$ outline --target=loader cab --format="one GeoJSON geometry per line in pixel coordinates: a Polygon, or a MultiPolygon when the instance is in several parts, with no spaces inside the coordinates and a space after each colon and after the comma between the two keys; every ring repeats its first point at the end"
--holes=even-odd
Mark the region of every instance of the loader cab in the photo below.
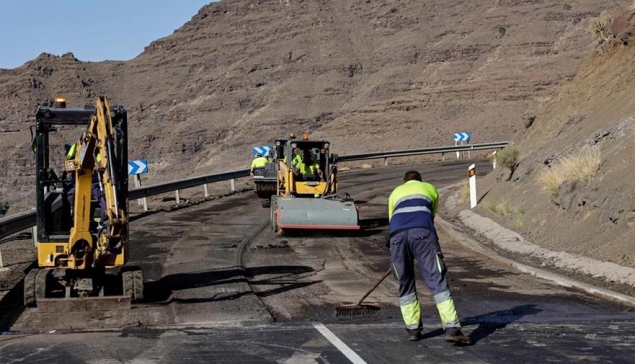
{"type": "Polygon", "coordinates": [[[336,173],[334,160],[330,155],[329,148],[330,142],[322,140],[288,140],[284,148],[283,158],[287,171],[287,178],[290,182],[288,192],[297,195],[309,195],[314,196],[317,190],[321,196],[325,192],[335,192],[329,189],[335,186],[336,178],[336,173]],[[301,164],[318,166],[321,176],[316,168],[305,168],[304,171],[300,167],[301,164]],[[326,185],[331,186],[328,190],[326,185]]]}
{"type": "MultiPolygon", "coordinates": [[[[56,99],[56,103],[50,106],[38,106],[35,117],[35,125],[31,127],[32,141],[32,149],[35,154],[36,209],[37,239],[38,243],[68,243],[71,228],[73,224],[72,203],[68,199],[68,193],[71,186],[72,176],[64,172],[64,163],[70,146],[75,143],[81,134],[86,128],[95,112],[95,108],[90,106],[82,108],[66,108],[66,102],[56,99]]],[[[121,174],[121,182],[126,192],[128,181],[127,174],[127,113],[123,107],[111,107],[111,114],[115,126],[118,131],[116,143],[117,147],[116,154],[117,169],[126,172],[121,174]]],[[[92,209],[92,219],[100,215],[98,201],[90,201],[96,207],[92,209]]]]}

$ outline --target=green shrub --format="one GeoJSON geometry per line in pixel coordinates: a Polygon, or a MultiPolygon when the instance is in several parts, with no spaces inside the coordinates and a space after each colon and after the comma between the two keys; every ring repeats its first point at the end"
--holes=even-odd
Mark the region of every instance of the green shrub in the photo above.
{"type": "Polygon", "coordinates": [[[9,204],[5,201],[2,200],[2,196],[0,196],[0,216],[1,216],[5,215],[9,208],[9,204]]]}
{"type": "Polygon", "coordinates": [[[502,167],[509,169],[511,173],[508,180],[511,178],[518,165],[519,152],[518,148],[512,145],[513,146],[508,146],[503,149],[497,153],[496,158],[497,163],[502,167]]]}

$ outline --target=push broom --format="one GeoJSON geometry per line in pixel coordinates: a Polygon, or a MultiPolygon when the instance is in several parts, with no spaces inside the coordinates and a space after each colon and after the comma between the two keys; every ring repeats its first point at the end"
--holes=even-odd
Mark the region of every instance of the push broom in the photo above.
{"type": "Polygon", "coordinates": [[[364,296],[355,304],[343,304],[336,307],[336,317],[362,317],[373,316],[379,312],[380,308],[378,304],[364,304],[362,303],[391,273],[391,268],[389,268],[370,290],[366,292],[364,296]]]}

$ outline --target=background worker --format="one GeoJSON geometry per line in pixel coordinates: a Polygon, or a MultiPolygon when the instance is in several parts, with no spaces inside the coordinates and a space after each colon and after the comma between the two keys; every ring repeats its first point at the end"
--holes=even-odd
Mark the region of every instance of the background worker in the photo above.
{"type": "MultiPolygon", "coordinates": [[[[285,181],[287,170],[287,156],[285,156],[279,163],[279,168],[281,172],[281,180],[283,184],[285,181]]],[[[301,162],[302,159],[297,148],[296,147],[293,151],[292,164],[292,168],[295,168],[297,164],[301,162]]]]}
{"type": "Polygon", "coordinates": [[[319,166],[318,162],[313,160],[310,150],[304,150],[302,160],[295,165],[294,173],[298,176],[298,174],[302,176],[307,175],[317,175],[322,181],[324,176],[322,171],[319,166]]]}
{"type": "MultiPolygon", "coordinates": [[[[99,185],[99,177],[98,164],[101,160],[101,155],[97,154],[95,161],[95,165],[92,178],[91,193],[91,198],[98,201],[101,209],[100,216],[100,225],[103,225],[107,217],[105,196],[99,185]]],[[[64,178],[64,187],[67,199],[71,207],[71,213],[74,206],[75,188],[75,173],[71,173],[70,177],[64,178]]],[[[66,145],[67,150],[66,161],[75,158],[77,151],[77,143],[75,143],[71,146],[66,145]]],[[[92,209],[91,214],[92,216],[92,209]]]]}
{"type": "Polygon", "coordinates": [[[409,336],[408,340],[416,341],[421,339],[422,324],[420,318],[420,305],[416,293],[414,262],[416,260],[421,270],[425,282],[432,294],[444,328],[446,341],[470,345],[472,340],[461,332],[461,326],[445,275],[446,269],[434,224],[434,220],[438,205],[438,192],[432,184],[423,181],[418,171],[407,171],[403,178],[403,184],[393,190],[388,200],[390,228],[389,226],[391,257],[393,272],[399,283],[399,299],[401,311],[409,336]]]}
{"type": "Polygon", "coordinates": [[[263,171],[268,162],[267,158],[263,156],[261,152],[257,152],[256,157],[252,162],[250,171],[250,175],[253,176],[254,171],[263,171]]]}

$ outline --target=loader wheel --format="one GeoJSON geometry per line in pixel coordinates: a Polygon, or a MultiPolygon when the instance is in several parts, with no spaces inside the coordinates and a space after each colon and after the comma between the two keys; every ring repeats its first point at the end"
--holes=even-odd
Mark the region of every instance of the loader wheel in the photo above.
{"type": "Polygon", "coordinates": [[[126,271],[122,272],[123,290],[124,295],[129,295],[132,301],[141,301],[144,297],[144,278],[143,273],[139,268],[134,270],[126,271]]]}

